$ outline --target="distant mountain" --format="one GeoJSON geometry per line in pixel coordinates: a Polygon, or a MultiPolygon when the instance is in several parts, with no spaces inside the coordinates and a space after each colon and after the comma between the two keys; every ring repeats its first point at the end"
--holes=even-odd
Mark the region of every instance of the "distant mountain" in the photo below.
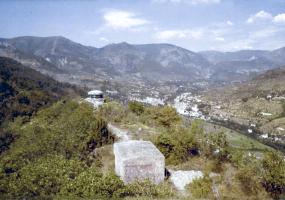
{"type": "MultiPolygon", "coordinates": [[[[253,81],[268,81],[277,80],[275,81],[281,80],[281,79],[285,81],[285,66],[282,66],[282,67],[271,70],[266,71],[265,73],[261,74],[253,79],[253,81]]],[[[285,95],[285,86],[283,87],[284,93],[285,95]]],[[[272,89],[276,89],[278,88],[274,88],[272,89]]]]}
{"type": "Polygon", "coordinates": [[[8,39],[0,39],[0,56],[10,57],[43,73],[49,74],[58,80],[84,85],[91,87],[98,84],[95,80],[100,80],[103,85],[105,80],[116,84],[128,85],[137,84],[144,85],[165,82],[205,82],[209,84],[214,82],[218,84],[234,81],[243,81],[248,79],[267,70],[275,68],[285,64],[285,48],[278,49],[273,51],[249,50],[234,52],[228,52],[208,51],[196,53],[171,44],[156,44],[134,45],[126,43],[111,44],[101,48],[98,48],[82,45],[60,36],[52,37],[38,37],[27,36],[8,39]]]}
{"type": "Polygon", "coordinates": [[[206,78],[209,69],[210,63],[200,55],[182,48],[173,45],[165,44],[131,45],[127,43],[111,44],[99,49],[97,48],[85,46],[79,44],[62,37],[48,37],[44,38],[40,37],[16,37],[18,38],[6,39],[2,39],[2,43],[4,42],[7,44],[24,53],[42,58],[54,65],[59,69],[64,71],[67,73],[106,73],[110,76],[117,75],[125,76],[126,74],[134,74],[138,73],[146,79],[155,80],[159,79],[163,80],[176,79],[180,79],[184,80],[206,78]]]}
{"type": "Polygon", "coordinates": [[[285,48],[281,48],[273,51],[255,50],[245,50],[234,52],[205,51],[199,53],[206,59],[213,64],[213,69],[214,73],[212,75],[213,79],[217,81],[227,81],[232,80],[236,81],[240,80],[241,81],[248,80],[249,78],[259,74],[265,71],[281,66],[285,64],[285,48]]]}

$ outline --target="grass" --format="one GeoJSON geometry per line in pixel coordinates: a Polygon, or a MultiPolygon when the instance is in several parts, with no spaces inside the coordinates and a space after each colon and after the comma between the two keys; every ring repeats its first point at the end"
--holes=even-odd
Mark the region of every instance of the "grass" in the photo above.
{"type": "Polygon", "coordinates": [[[225,133],[229,142],[230,146],[231,146],[238,149],[246,151],[258,151],[263,152],[267,150],[272,150],[272,148],[261,143],[236,131],[220,126],[211,124],[212,123],[205,122],[203,126],[207,128],[207,132],[217,132],[221,131],[225,133]]]}
{"type": "Polygon", "coordinates": [[[228,140],[230,143],[230,145],[236,148],[243,150],[257,151],[261,151],[270,150],[271,148],[253,139],[239,133],[234,131],[228,130],[224,132],[227,136],[228,140]]]}

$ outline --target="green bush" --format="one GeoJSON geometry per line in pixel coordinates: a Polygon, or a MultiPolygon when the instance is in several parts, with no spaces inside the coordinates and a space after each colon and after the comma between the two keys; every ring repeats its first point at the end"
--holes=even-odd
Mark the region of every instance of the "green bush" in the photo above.
{"type": "Polygon", "coordinates": [[[109,102],[102,105],[97,112],[98,112],[98,115],[103,117],[109,121],[117,123],[122,122],[127,116],[127,111],[125,107],[121,104],[116,102],[109,102]]]}
{"type": "Polygon", "coordinates": [[[94,114],[92,107],[86,104],[80,104],[70,101],[68,102],[59,102],[48,108],[42,110],[33,118],[31,122],[23,125],[19,124],[15,126],[15,124],[11,124],[11,131],[20,136],[12,146],[12,149],[7,154],[18,159],[26,159],[30,160],[42,156],[49,154],[54,154],[54,153],[63,155],[68,158],[75,157],[86,158],[89,153],[101,145],[112,141],[112,135],[110,135],[107,129],[107,123],[99,117],[94,114]]]}
{"type": "Polygon", "coordinates": [[[169,164],[177,164],[186,161],[189,157],[189,156],[198,154],[198,144],[194,135],[191,131],[191,129],[184,128],[180,126],[176,126],[178,127],[173,127],[166,132],[159,135],[155,142],[156,145],[163,154],[165,156],[166,160],[169,164]]]}
{"type": "Polygon", "coordinates": [[[113,173],[110,173],[104,176],[99,171],[96,167],[92,167],[78,175],[75,179],[71,181],[63,187],[61,192],[58,196],[64,196],[77,197],[89,199],[108,198],[122,197],[125,189],[124,183],[113,173]]]}
{"type": "Polygon", "coordinates": [[[282,155],[276,152],[271,151],[265,154],[261,162],[262,166],[262,174],[261,172],[262,179],[262,183],[266,190],[267,191],[271,194],[273,198],[278,199],[283,195],[284,198],[285,194],[285,166],[284,155],[282,155]]]}
{"type": "Polygon", "coordinates": [[[79,104],[72,101],[67,102],[59,102],[48,108],[41,110],[36,116],[32,118],[31,122],[22,124],[22,120],[16,120],[14,123],[10,124],[10,131],[17,136],[16,140],[11,146],[9,150],[5,152],[0,159],[3,175],[8,177],[17,175],[19,171],[20,171],[34,162],[49,155],[57,155],[62,156],[67,159],[81,159],[81,163],[90,163],[94,158],[90,156],[90,153],[97,147],[113,141],[112,137],[107,130],[107,123],[99,117],[95,115],[92,107],[86,104],[79,104]]]}
{"type": "Polygon", "coordinates": [[[129,196],[136,197],[140,196],[153,197],[165,197],[172,196],[173,193],[169,185],[164,184],[156,185],[147,180],[133,183],[125,185],[121,179],[111,172],[104,176],[102,174],[98,173],[98,169],[92,167],[82,173],[72,181],[63,188],[59,196],[67,197],[65,196],[74,197],[78,197],[86,199],[94,199],[123,198],[129,196]]]}
{"type": "Polygon", "coordinates": [[[225,134],[223,132],[219,132],[217,133],[212,133],[204,134],[204,136],[200,145],[202,154],[203,154],[207,157],[218,159],[216,160],[220,162],[227,160],[228,160],[229,154],[229,146],[228,141],[225,134]]]}
{"type": "Polygon", "coordinates": [[[203,176],[205,177],[193,180],[193,182],[188,185],[188,189],[191,193],[191,195],[195,198],[209,198],[212,194],[212,181],[209,176],[203,176]]]}
{"type": "Polygon", "coordinates": [[[135,101],[130,101],[128,104],[128,109],[129,107],[130,111],[138,115],[141,115],[144,111],[144,107],[143,103],[142,103],[135,101]]]}
{"type": "Polygon", "coordinates": [[[240,183],[242,189],[245,194],[252,195],[257,195],[261,190],[260,177],[258,176],[259,174],[259,169],[258,164],[256,161],[252,161],[255,160],[255,159],[251,157],[247,157],[245,158],[241,158],[244,160],[240,161],[239,160],[240,164],[235,175],[235,177],[240,183]]]}
{"type": "Polygon", "coordinates": [[[170,185],[166,183],[162,184],[156,185],[152,183],[148,180],[144,180],[146,181],[135,182],[127,185],[126,186],[124,193],[125,196],[136,196],[134,197],[143,196],[150,198],[161,198],[170,197],[174,195],[174,193],[170,185]]]}
{"type": "Polygon", "coordinates": [[[81,162],[77,159],[68,160],[62,156],[58,156],[49,156],[37,159],[36,161],[29,163],[16,172],[11,174],[5,175],[3,173],[0,182],[1,194],[7,198],[18,198],[22,199],[28,198],[28,199],[36,196],[45,197],[52,196],[58,193],[63,185],[67,184],[75,177],[87,167],[81,162]]]}
{"type": "Polygon", "coordinates": [[[175,109],[169,106],[164,106],[160,107],[156,106],[152,106],[145,109],[144,119],[146,123],[152,124],[152,122],[155,122],[156,125],[159,125],[168,128],[172,126],[172,125],[176,125],[180,123],[181,122],[181,118],[178,114],[175,109]]]}

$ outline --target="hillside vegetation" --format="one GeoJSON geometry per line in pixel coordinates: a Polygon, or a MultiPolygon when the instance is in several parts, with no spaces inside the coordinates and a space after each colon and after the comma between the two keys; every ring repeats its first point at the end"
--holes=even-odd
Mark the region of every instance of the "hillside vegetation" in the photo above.
{"type": "Polygon", "coordinates": [[[1,197],[8,199],[45,198],[50,199],[73,198],[85,198],[89,199],[108,198],[117,198],[127,196],[137,196],[144,195],[157,196],[172,195],[164,185],[154,186],[148,181],[125,186],[121,180],[110,171],[103,174],[101,167],[102,163],[100,157],[96,157],[95,150],[100,147],[113,142],[114,138],[107,130],[106,121],[93,112],[93,107],[84,103],[79,103],[71,101],[61,101],[48,108],[46,108],[37,113],[30,121],[25,123],[19,118],[13,123],[9,124],[9,130],[18,137],[12,145],[10,149],[2,154],[0,158],[0,191],[1,197]]]}
{"type": "Polygon", "coordinates": [[[204,172],[205,177],[189,186],[189,190],[192,194],[194,199],[198,198],[216,198],[219,194],[219,199],[261,199],[280,198],[285,193],[285,168],[284,155],[246,137],[237,137],[231,138],[223,132],[205,132],[203,121],[192,121],[191,123],[178,115],[174,109],[168,106],[146,106],[137,102],[130,102],[127,107],[115,102],[109,102],[102,107],[96,112],[108,120],[132,131],[131,137],[134,139],[142,139],[151,140],[160,150],[164,155],[166,159],[167,168],[186,170],[200,170],[204,172]],[[259,147],[253,151],[244,149],[244,142],[259,147]],[[211,173],[215,173],[220,174],[216,177],[207,177],[211,173]],[[218,188],[218,194],[213,192],[212,187],[218,188]],[[205,190],[199,186],[206,186],[205,190]],[[210,183],[210,188],[206,188],[210,183]]]}
{"type": "Polygon", "coordinates": [[[220,199],[233,199],[239,197],[246,199],[264,199],[281,197],[284,193],[285,185],[285,163],[281,154],[271,151],[262,152],[262,158],[258,159],[253,155],[238,150],[231,146],[229,141],[224,133],[205,133],[201,122],[195,121],[190,124],[179,116],[173,108],[167,106],[159,107],[155,106],[147,107],[137,102],[133,102],[127,107],[115,102],[109,102],[96,111],[88,104],[71,101],[59,101],[51,106],[40,110],[27,123],[21,116],[8,126],[10,132],[17,136],[10,149],[1,154],[0,161],[0,195],[6,199],[26,199],[37,198],[56,199],[77,198],[92,199],[121,198],[172,198],[176,199],[183,198],[168,181],[156,186],[147,181],[134,183],[125,185],[114,173],[114,167],[104,168],[107,159],[107,154],[98,154],[97,151],[112,144],[115,138],[107,129],[107,120],[122,126],[135,128],[144,127],[140,134],[134,131],[132,137],[136,138],[143,137],[153,141],[166,157],[167,167],[188,170],[194,169],[203,171],[205,175],[203,179],[199,179],[188,186],[193,199],[217,197],[217,193],[213,192],[212,187],[217,188],[220,199]],[[207,175],[213,172],[217,174],[214,178],[207,175]],[[151,133],[153,130],[156,134],[151,133]]]}
{"type": "Polygon", "coordinates": [[[40,108],[48,106],[62,98],[76,97],[83,93],[83,91],[69,84],[60,83],[51,78],[40,73],[13,60],[8,58],[0,57],[0,128],[0,152],[8,148],[10,142],[14,139],[10,133],[5,130],[5,128],[9,122],[14,120],[17,117],[21,116],[23,121],[28,121],[31,116],[40,108]]]}

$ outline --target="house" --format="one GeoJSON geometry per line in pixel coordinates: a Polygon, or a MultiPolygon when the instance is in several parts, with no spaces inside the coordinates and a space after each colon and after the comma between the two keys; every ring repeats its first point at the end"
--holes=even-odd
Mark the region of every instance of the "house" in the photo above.
{"type": "Polygon", "coordinates": [[[88,92],[88,96],[85,100],[88,102],[93,104],[93,106],[97,108],[98,107],[104,103],[104,96],[102,91],[98,90],[92,90],[88,92]]]}
{"type": "Polygon", "coordinates": [[[115,171],[118,176],[120,176],[124,183],[130,183],[136,181],[140,181],[148,179],[155,184],[159,184],[159,183],[163,182],[164,178],[165,170],[165,159],[163,155],[150,141],[129,140],[120,142],[114,144],[115,164],[115,171]]]}

